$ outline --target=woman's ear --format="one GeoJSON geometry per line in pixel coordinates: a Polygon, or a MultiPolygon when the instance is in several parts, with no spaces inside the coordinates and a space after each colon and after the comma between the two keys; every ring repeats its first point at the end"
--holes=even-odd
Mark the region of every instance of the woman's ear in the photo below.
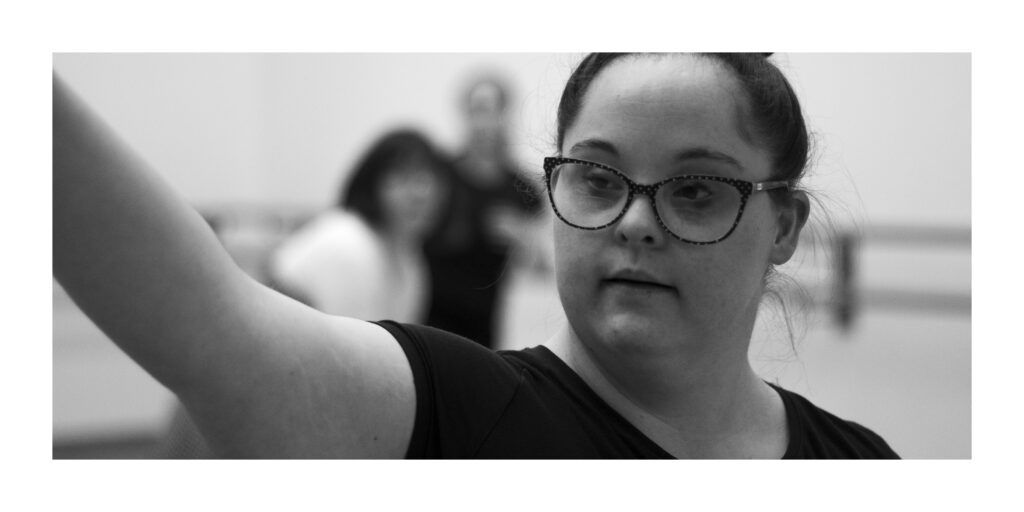
{"type": "Polygon", "coordinates": [[[810,209],[809,199],[804,191],[792,191],[782,205],[778,205],[777,228],[776,236],[770,254],[771,264],[778,265],[786,263],[793,255],[797,247],[800,234],[808,218],[810,209]]]}

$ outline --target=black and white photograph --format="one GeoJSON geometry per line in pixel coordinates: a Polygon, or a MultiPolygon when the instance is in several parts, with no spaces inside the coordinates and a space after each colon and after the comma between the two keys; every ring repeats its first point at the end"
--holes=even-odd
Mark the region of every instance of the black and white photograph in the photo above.
{"type": "Polygon", "coordinates": [[[1017,121],[1022,115],[1015,15],[987,4],[708,2],[284,2],[47,2],[12,6],[2,18],[5,70],[0,101],[6,183],[4,264],[15,283],[5,287],[5,495],[16,508],[134,510],[227,509],[492,510],[923,510],[1016,508],[1019,325],[1017,121]]]}
{"type": "Polygon", "coordinates": [[[971,346],[970,55],[961,53],[523,54],[432,53],[228,54],[54,54],[54,458],[716,458],[971,458],[971,346]]]}

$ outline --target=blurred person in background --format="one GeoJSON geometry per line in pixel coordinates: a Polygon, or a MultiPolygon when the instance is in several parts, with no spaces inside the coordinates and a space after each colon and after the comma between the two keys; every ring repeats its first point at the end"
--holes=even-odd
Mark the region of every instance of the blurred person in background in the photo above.
{"type": "MultiPolygon", "coordinates": [[[[278,290],[323,312],[371,321],[385,319],[422,324],[427,310],[431,285],[423,252],[423,241],[436,227],[450,188],[448,163],[424,135],[414,130],[404,129],[390,132],[378,139],[355,166],[350,178],[340,188],[335,205],[312,219],[281,243],[269,258],[269,280],[278,290]]],[[[168,433],[156,453],[159,458],[208,458],[212,456],[201,435],[184,408],[178,407],[173,414],[168,433]]]]}
{"type": "Polygon", "coordinates": [[[376,142],[356,166],[351,179],[342,189],[335,207],[319,215],[283,242],[271,257],[269,274],[273,284],[285,293],[323,312],[369,320],[391,318],[422,323],[427,309],[432,285],[423,252],[424,241],[437,227],[450,188],[448,165],[424,135],[411,130],[401,130],[387,134],[376,142]]]}
{"type": "Polygon", "coordinates": [[[538,238],[542,205],[539,180],[528,176],[515,161],[509,150],[508,117],[510,89],[497,74],[483,74],[470,82],[461,96],[460,105],[467,131],[465,144],[454,161],[452,193],[442,226],[425,246],[434,285],[426,324],[462,335],[486,347],[495,348],[500,324],[500,301],[513,266],[519,263],[529,263],[534,268],[546,269],[546,262],[538,238]]]}

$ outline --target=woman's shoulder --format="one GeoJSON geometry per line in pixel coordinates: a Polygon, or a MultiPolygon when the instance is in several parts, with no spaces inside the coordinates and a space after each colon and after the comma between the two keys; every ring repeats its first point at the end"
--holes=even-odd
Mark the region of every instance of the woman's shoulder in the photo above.
{"type": "Polygon", "coordinates": [[[872,430],[854,421],[844,419],[816,405],[802,395],[771,384],[781,397],[785,406],[789,435],[789,446],[784,458],[894,459],[899,457],[883,438],[872,430]]]}
{"type": "Polygon", "coordinates": [[[334,208],[320,214],[312,219],[295,233],[294,240],[314,240],[334,243],[347,241],[351,242],[353,238],[360,239],[376,239],[376,233],[363,217],[352,212],[334,208]]]}
{"type": "Polygon", "coordinates": [[[477,456],[481,447],[515,395],[519,383],[518,372],[502,357],[490,349],[455,334],[428,326],[382,321],[376,323],[388,331],[398,342],[405,354],[412,372],[416,398],[415,424],[409,449],[406,456],[410,458],[467,458],[477,456]]]}
{"type": "Polygon", "coordinates": [[[379,257],[379,237],[362,218],[349,212],[335,209],[321,214],[311,220],[282,242],[275,252],[275,259],[284,263],[322,258],[338,261],[359,261],[368,258],[372,260],[379,257]]]}
{"type": "Polygon", "coordinates": [[[481,377],[495,375],[496,368],[506,369],[510,372],[515,372],[508,359],[499,353],[469,339],[447,331],[426,325],[388,321],[377,322],[392,334],[406,352],[408,357],[424,364],[430,372],[443,376],[459,375],[463,378],[476,376],[481,377]]]}
{"type": "Polygon", "coordinates": [[[426,325],[385,320],[377,323],[386,329],[399,341],[411,359],[421,360],[433,372],[446,377],[456,375],[461,379],[476,378],[519,382],[525,373],[555,381],[569,381],[580,380],[550,350],[542,346],[512,350],[495,350],[455,333],[426,325]]]}

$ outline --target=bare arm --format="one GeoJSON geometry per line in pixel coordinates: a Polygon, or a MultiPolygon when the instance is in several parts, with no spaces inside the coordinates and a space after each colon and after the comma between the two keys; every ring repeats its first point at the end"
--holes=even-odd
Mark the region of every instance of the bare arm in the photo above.
{"type": "Polygon", "coordinates": [[[118,345],[153,376],[177,393],[216,449],[233,456],[300,457],[394,457],[403,455],[409,439],[415,407],[411,373],[401,348],[386,331],[370,323],[324,315],[255,282],[236,266],[202,218],[122,143],[55,76],[53,111],[53,241],[54,275],[80,307],[118,345]]]}

